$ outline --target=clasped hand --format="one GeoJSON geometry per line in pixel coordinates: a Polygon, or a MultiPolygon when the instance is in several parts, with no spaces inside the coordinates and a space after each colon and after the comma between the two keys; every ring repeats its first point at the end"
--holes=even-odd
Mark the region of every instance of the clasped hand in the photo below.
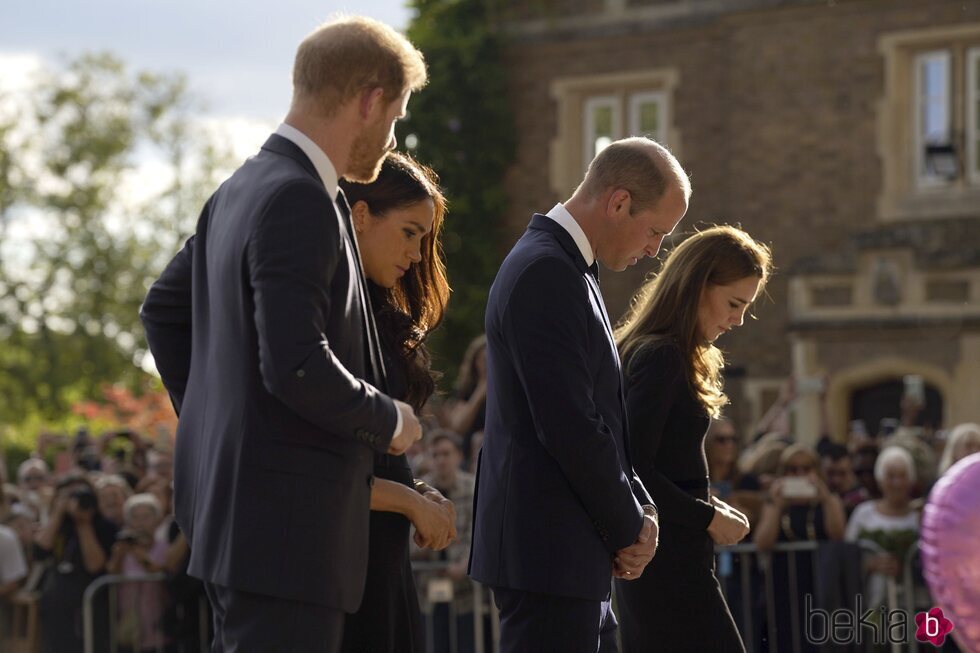
{"type": "Polygon", "coordinates": [[[421,548],[429,548],[435,550],[445,549],[457,536],[456,525],[456,511],[453,503],[436,490],[432,489],[423,494],[411,519],[416,529],[414,536],[415,543],[421,548]]]}
{"type": "Polygon", "coordinates": [[[715,508],[715,513],[707,529],[708,534],[717,545],[734,545],[743,539],[749,532],[749,522],[746,515],[716,497],[712,496],[711,500],[715,508]]]}
{"type": "Polygon", "coordinates": [[[628,580],[633,580],[641,576],[643,571],[655,555],[658,542],[659,528],[655,517],[649,513],[644,515],[643,523],[639,534],[635,542],[629,546],[619,550],[614,557],[613,577],[628,580]]]}

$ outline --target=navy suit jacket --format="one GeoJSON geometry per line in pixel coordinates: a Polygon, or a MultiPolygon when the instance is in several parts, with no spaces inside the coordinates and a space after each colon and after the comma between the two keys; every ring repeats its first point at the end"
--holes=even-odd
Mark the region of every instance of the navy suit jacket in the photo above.
{"type": "Polygon", "coordinates": [[[372,348],[371,326],[356,245],[311,162],[294,143],[274,134],[206,203],[195,232],[150,289],[140,313],[150,349],[179,414],[175,458],[174,495],[176,519],[191,544],[190,573],[198,578],[234,589],[354,611],[360,604],[366,572],[369,507],[374,451],[386,452],[398,418],[393,401],[374,386],[384,384],[372,348]]]}
{"type": "Polygon", "coordinates": [[[535,215],[523,236],[505,259],[491,288],[486,315],[488,378],[485,436],[478,466],[470,572],[473,578],[486,585],[600,601],[610,594],[613,553],[635,542],[642,525],[642,504],[654,504],[633,470],[629,458],[622,377],[615,343],[596,280],[569,232],[547,216],[535,215]]]}

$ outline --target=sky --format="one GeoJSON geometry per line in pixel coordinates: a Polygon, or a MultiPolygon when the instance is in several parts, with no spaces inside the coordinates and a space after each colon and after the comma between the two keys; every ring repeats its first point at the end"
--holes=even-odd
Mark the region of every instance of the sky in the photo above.
{"type": "Polygon", "coordinates": [[[411,10],[405,7],[407,0],[205,0],[5,0],[0,3],[0,89],[28,80],[40,62],[56,63],[61,56],[74,57],[86,51],[111,51],[137,69],[185,73],[196,96],[203,100],[210,117],[275,126],[285,114],[291,93],[290,73],[297,44],[320,23],[339,12],[368,15],[403,30],[410,20],[411,10]]]}

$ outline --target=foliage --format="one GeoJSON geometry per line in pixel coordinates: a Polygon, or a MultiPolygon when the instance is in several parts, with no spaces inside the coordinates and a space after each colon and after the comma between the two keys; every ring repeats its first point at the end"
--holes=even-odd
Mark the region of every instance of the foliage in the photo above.
{"type": "Polygon", "coordinates": [[[8,425],[8,437],[19,438],[26,425],[73,423],[70,406],[98,395],[103,385],[120,383],[138,394],[146,388],[147,375],[141,367],[145,354],[137,311],[149,284],[192,227],[199,207],[216,183],[216,173],[226,157],[191,119],[196,109],[182,76],[129,71],[122,61],[109,54],[87,54],[41,74],[33,87],[17,103],[7,96],[0,104],[0,424],[8,425]],[[156,176],[137,175],[138,168],[151,164],[156,176]]]}
{"type": "Polygon", "coordinates": [[[484,314],[488,291],[502,257],[498,245],[501,241],[499,226],[508,206],[502,180],[514,154],[515,143],[506,87],[506,72],[500,57],[500,35],[494,30],[490,3],[485,0],[414,0],[411,5],[418,12],[408,28],[408,37],[424,53],[429,69],[429,85],[412,99],[410,116],[399,127],[399,141],[411,146],[412,154],[438,172],[450,203],[443,234],[443,244],[453,293],[443,326],[434,334],[431,342],[436,366],[452,379],[470,340],[483,332],[484,314]]]}

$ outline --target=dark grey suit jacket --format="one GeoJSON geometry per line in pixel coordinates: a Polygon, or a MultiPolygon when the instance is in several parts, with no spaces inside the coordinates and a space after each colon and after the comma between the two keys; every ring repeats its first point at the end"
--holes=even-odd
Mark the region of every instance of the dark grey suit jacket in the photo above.
{"type": "Polygon", "coordinates": [[[384,383],[372,353],[364,282],[348,222],[336,211],[312,163],[294,143],[275,135],[222,185],[204,206],[196,231],[151,288],[140,311],[150,349],[179,414],[175,461],[175,515],[191,546],[190,573],[198,578],[234,589],[354,611],[360,604],[366,570],[369,505],[374,451],[387,451],[398,416],[393,401],[374,386],[384,383]]]}

